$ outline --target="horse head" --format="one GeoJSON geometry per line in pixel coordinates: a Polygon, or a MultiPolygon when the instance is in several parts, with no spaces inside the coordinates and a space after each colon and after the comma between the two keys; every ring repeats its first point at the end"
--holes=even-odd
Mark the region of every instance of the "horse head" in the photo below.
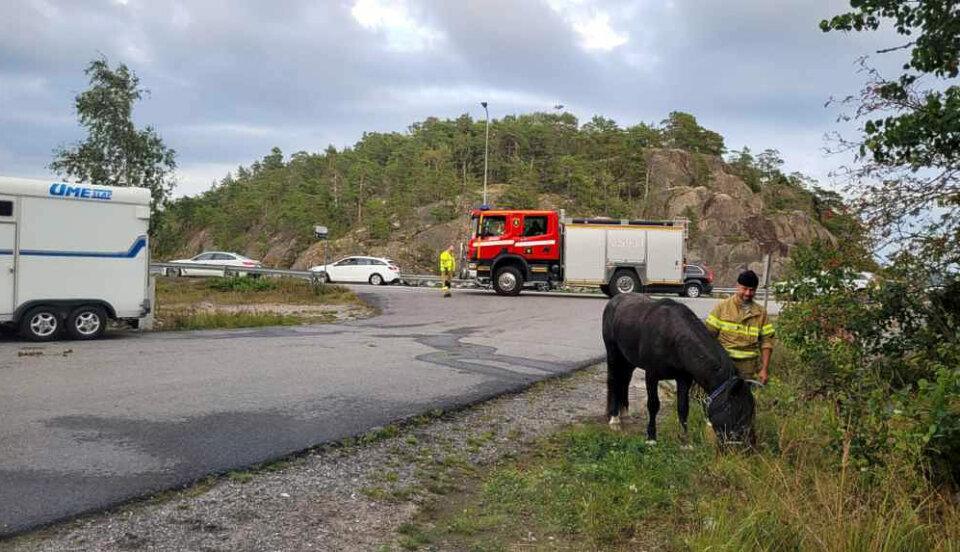
{"type": "Polygon", "coordinates": [[[708,398],[707,413],[720,445],[737,443],[748,444],[752,441],[753,424],[755,413],[755,403],[748,383],[739,377],[733,376],[708,398]]]}

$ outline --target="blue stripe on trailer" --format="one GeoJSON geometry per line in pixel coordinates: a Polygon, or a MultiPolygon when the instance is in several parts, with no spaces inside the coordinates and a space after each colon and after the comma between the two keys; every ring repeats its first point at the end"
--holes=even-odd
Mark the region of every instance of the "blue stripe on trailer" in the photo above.
{"type": "MultiPolygon", "coordinates": [[[[83,258],[136,258],[142,250],[146,247],[147,237],[143,235],[137,237],[129,249],[125,251],[115,252],[75,251],[35,250],[20,250],[19,255],[24,256],[60,257],[83,258]]],[[[13,250],[0,250],[0,255],[13,255],[13,250]]]]}

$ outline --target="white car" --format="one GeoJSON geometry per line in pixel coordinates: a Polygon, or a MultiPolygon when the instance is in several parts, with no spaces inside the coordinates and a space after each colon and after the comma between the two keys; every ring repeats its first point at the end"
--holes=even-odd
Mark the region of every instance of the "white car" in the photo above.
{"type": "Polygon", "coordinates": [[[327,265],[320,265],[309,268],[312,272],[316,272],[321,280],[327,282],[335,282],[354,283],[365,282],[375,285],[387,284],[399,281],[400,277],[400,269],[395,262],[389,259],[363,256],[349,256],[327,265]]]}
{"type": "MultiPolygon", "coordinates": [[[[772,287],[777,294],[785,297],[793,297],[799,292],[816,295],[819,295],[829,290],[822,287],[820,282],[812,277],[807,277],[798,282],[795,282],[791,285],[786,282],[775,282],[772,287]]],[[[875,284],[876,275],[871,272],[851,272],[839,283],[843,288],[857,292],[863,292],[875,284]]]]}
{"type": "MultiPolygon", "coordinates": [[[[190,259],[171,260],[170,263],[180,263],[189,264],[210,265],[210,269],[202,268],[185,267],[168,269],[168,274],[174,276],[223,276],[223,266],[232,267],[240,267],[259,268],[263,265],[259,261],[251,259],[236,253],[211,251],[213,252],[204,252],[190,259]]],[[[238,275],[245,276],[243,271],[238,275]]]]}

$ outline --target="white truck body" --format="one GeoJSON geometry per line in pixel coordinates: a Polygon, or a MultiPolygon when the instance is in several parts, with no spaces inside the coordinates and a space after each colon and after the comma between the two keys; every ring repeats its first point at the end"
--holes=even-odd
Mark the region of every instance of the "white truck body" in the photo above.
{"type": "Polygon", "coordinates": [[[151,200],[149,190],[141,188],[123,188],[0,177],[0,322],[15,323],[28,311],[38,305],[53,305],[65,318],[70,309],[86,303],[100,305],[111,318],[135,320],[145,316],[151,309],[149,294],[149,247],[147,235],[151,200]]]}
{"type": "Polygon", "coordinates": [[[685,238],[686,225],[684,221],[671,221],[655,223],[596,219],[570,219],[564,221],[564,279],[567,284],[580,285],[604,285],[611,281],[611,277],[617,269],[634,270],[643,286],[682,285],[684,276],[685,238]]]}

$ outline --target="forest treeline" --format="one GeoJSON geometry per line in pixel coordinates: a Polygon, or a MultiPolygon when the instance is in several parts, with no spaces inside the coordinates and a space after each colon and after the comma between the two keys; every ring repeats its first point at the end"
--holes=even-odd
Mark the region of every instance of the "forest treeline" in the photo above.
{"type": "MultiPolygon", "coordinates": [[[[354,146],[340,149],[330,146],[320,153],[297,152],[287,157],[278,147],[248,167],[241,166],[198,196],[181,198],[168,204],[161,216],[155,241],[157,256],[180,250],[193,233],[205,229],[220,248],[244,250],[251,241],[264,243],[272,236],[281,235],[308,241],[314,224],[328,225],[334,238],[363,226],[372,240],[386,240],[392,229],[413,219],[416,208],[431,205],[430,215],[438,224],[462,214],[458,205],[464,198],[479,206],[484,172],[485,121],[462,115],[455,119],[428,118],[409,127],[406,132],[366,133],[354,146]]],[[[649,181],[646,152],[653,148],[673,148],[695,153],[700,178],[710,178],[705,157],[725,156],[727,170],[741,177],[755,191],[783,185],[810,197],[807,205],[819,214],[843,210],[838,194],[818,189],[815,182],[799,174],[783,174],[780,153],[771,149],[755,155],[747,149],[728,151],[722,135],[701,126],[693,115],[675,111],[659,124],[638,124],[622,128],[612,119],[596,116],[582,125],[574,115],[565,112],[513,115],[491,121],[488,182],[499,187],[497,207],[534,208],[542,194],[552,194],[573,215],[658,216],[643,204],[644,187],[649,181]]]]}

